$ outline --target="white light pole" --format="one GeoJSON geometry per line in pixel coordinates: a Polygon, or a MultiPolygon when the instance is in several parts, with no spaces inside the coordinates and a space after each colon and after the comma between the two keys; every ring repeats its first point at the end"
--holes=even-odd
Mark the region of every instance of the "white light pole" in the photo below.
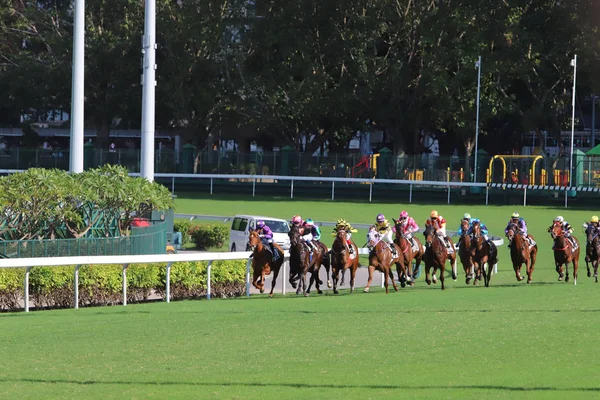
{"type": "Polygon", "coordinates": [[[141,176],[151,182],[154,180],[155,112],[155,71],[156,67],[155,60],[155,52],[156,46],[155,42],[156,30],[156,0],[145,0],[145,21],[144,34],[142,43],[144,56],[143,63],[143,73],[142,82],[143,86],[142,103],[141,146],[141,164],[140,168],[141,176]]]}
{"type": "Polygon", "coordinates": [[[474,173],[473,182],[477,182],[478,155],[478,144],[479,124],[480,102],[480,91],[481,69],[481,57],[479,55],[478,60],[475,64],[475,66],[478,70],[477,96],[476,105],[477,110],[476,113],[476,127],[475,146],[474,169],[474,173]]]}
{"type": "MultiPolygon", "coordinates": [[[[571,133],[571,139],[570,158],[569,179],[568,181],[571,188],[572,184],[573,160],[574,134],[574,126],[575,112],[576,90],[576,83],[577,61],[577,55],[575,55],[570,64],[573,68],[573,77],[572,100],[572,110],[571,133]]],[[[565,190],[565,207],[567,207],[568,203],[567,199],[568,195],[568,190],[565,190]]]]}
{"type": "Polygon", "coordinates": [[[74,4],[74,20],[73,43],[72,76],[72,92],[71,103],[70,126],[70,160],[69,171],[72,173],[79,173],[83,172],[84,162],[84,63],[85,27],[85,15],[84,10],[85,4],[85,0],[76,0],[74,4]]]}

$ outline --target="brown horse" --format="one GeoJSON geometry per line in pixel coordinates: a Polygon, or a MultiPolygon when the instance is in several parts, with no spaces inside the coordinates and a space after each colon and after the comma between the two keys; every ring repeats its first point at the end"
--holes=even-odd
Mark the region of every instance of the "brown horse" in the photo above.
{"type": "MultiPolygon", "coordinates": [[[[521,281],[524,279],[521,275],[521,269],[523,264],[525,264],[528,278],[526,283],[530,284],[532,281],[532,275],[534,270],[538,249],[537,244],[531,247],[529,242],[519,228],[517,224],[511,223],[507,229],[506,236],[510,244],[510,251],[513,267],[517,281],[521,281]]],[[[529,236],[533,241],[534,239],[530,234],[529,236]]]]}
{"type": "MultiPolygon", "coordinates": [[[[327,285],[330,289],[332,286],[330,278],[330,271],[331,265],[329,257],[329,250],[325,244],[319,241],[313,239],[313,244],[321,249],[322,256],[318,263],[317,270],[320,271],[320,267],[323,266],[325,267],[327,278],[327,285]]],[[[289,281],[292,287],[295,289],[297,288],[297,283],[301,277],[296,273],[291,272],[290,274],[289,281]]],[[[290,229],[298,229],[301,236],[304,235],[305,228],[303,226],[293,225],[290,229]]],[[[316,277],[320,286],[324,283],[321,281],[318,274],[316,277]]],[[[288,232],[288,236],[290,236],[290,232],[288,232]]]]}
{"type": "Polygon", "coordinates": [[[426,277],[426,284],[431,285],[432,281],[437,284],[436,271],[440,270],[441,289],[445,291],[444,276],[446,261],[451,260],[452,264],[452,276],[453,280],[457,280],[456,271],[456,252],[452,253],[454,256],[453,260],[448,253],[446,247],[441,238],[437,237],[437,231],[433,226],[429,225],[424,230],[426,252],[423,259],[425,265],[426,277]],[[432,280],[430,277],[430,271],[433,268],[432,280]]]}
{"type": "Polygon", "coordinates": [[[404,228],[402,221],[393,219],[396,233],[394,242],[396,243],[401,250],[403,254],[405,269],[409,274],[408,278],[411,278],[409,282],[411,286],[414,285],[414,277],[418,272],[422,260],[424,255],[425,249],[421,242],[416,237],[403,234],[404,228]],[[413,247],[410,238],[415,243],[416,251],[413,247]],[[412,264],[413,259],[415,263],[413,268],[412,264]]]}
{"type": "Polygon", "coordinates": [[[598,265],[600,257],[600,240],[599,233],[598,229],[591,225],[586,228],[585,232],[587,239],[586,251],[586,255],[585,259],[587,271],[587,276],[590,277],[591,276],[590,265],[591,262],[594,272],[595,283],[598,283],[598,265]]]}
{"type": "MultiPolygon", "coordinates": [[[[370,251],[369,256],[369,275],[367,284],[363,291],[368,293],[372,280],[374,271],[377,270],[384,274],[384,281],[386,293],[389,293],[388,286],[388,277],[391,279],[394,290],[398,291],[398,286],[396,285],[391,267],[392,264],[396,264],[398,277],[407,276],[404,266],[403,257],[401,250],[395,243],[388,245],[385,241],[381,240],[380,235],[374,227],[372,226],[368,234],[368,240],[367,245],[370,251]],[[393,256],[390,246],[394,246],[396,251],[397,257],[393,256]]],[[[405,287],[405,282],[401,284],[405,287]]]]}
{"type": "Polygon", "coordinates": [[[290,276],[297,276],[300,282],[297,287],[296,294],[299,294],[302,289],[304,296],[308,297],[310,293],[310,289],[314,283],[319,294],[323,294],[319,287],[320,282],[318,276],[321,264],[321,260],[323,256],[321,247],[317,246],[311,254],[302,238],[300,229],[294,226],[289,232],[290,242],[290,276]],[[306,276],[310,272],[311,276],[308,289],[306,285],[306,276]]]}
{"type": "Polygon", "coordinates": [[[264,284],[266,275],[270,275],[272,270],[274,273],[272,283],[272,288],[269,297],[273,297],[273,292],[276,282],[276,280],[284,260],[284,252],[278,244],[273,244],[276,249],[280,252],[280,256],[277,260],[273,261],[271,252],[267,249],[256,231],[252,231],[249,235],[248,244],[249,248],[253,251],[252,261],[253,275],[252,285],[261,291],[259,292],[264,294],[264,284]]]}
{"type": "Polygon", "coordinates": [[[472,255],[476,273],[475,275],[474,284],[476,284],[483,274],[485,286],[489,287],[490,282],[493,269],[498,262],[498,252],[495,244],[489,240],[486,241],[481,231],[480,221],[474,221],[472,228],[472,238],[471,245],[472,255]],[[487,263],[487,272],[485,266],[487,263]]]}
{"type": "Polygon", "coordinates": [[[342,274],[342,280],[346,270],[350,269],[351,278],[350,279],[350,292],[352,293],[354,289],[355,278],[359,263],[358,249],[355,243],[351,241],[351,245],[354,253],[353,259],[349,251],[350,249],[346,239],[346,230],[340,229],[337,233],[331,248],[331,263],[333,283],[333,290],[334,294],[338,294],[337,286],[338,282],[338,275],[341,270],[342,274]]]}
{"type": "Polygon", "coordinates": [[[470,226],[469,221],[465,220],[461,220],[461,235],[459,239],[458,251],[458,255],[461,261],[461,263],[465,272],[465,283],[469,284],[474,274],[474,267],[471,249],[471,243],[470,226]]]}
{"type": "MultiPolygon", "coordinates": [[[[567,239],[561,223],[557,221],[555,221],[552,226],[547,229],[554,241],[554,245],[553,247],[556,270],[559,275],[558,281],[562,281],[564,276],[565,282],[569,282],[569,264],[573,263],[573,270],[574,284],[577,284],[578,265],[580,252],[580,247],[574,248],[570,240],[567,239]],[[565,270],[563,274],[563,264],[565,266],[565,270]]],[[[579,243],[574,236],[571,236],[577,244],[579,243]]]]}

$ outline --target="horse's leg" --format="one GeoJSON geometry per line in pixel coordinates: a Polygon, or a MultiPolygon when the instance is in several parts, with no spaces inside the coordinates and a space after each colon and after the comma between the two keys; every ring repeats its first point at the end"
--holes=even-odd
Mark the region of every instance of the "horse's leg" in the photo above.
{"type": "Polygon", "coordinates": [[[491,279],[491,276],[494,268],[492,263],[489,262],[489,258],[488,260],[487,271],[487,282],[486,286],[489,287],[491,279]]]}
{"type": "Polygon", "coordinates": [[[265,279],[265,268],[263,267],[261,271],[261,277],[260,288],[260,292],[261,294],[264,293],[265,279]]]}
{"type": "MultiPolygon", "coordinates": [[[[366,286],[363,291],[366,293],[370,292],[369,291],[373,276],[373,272],[375,269],[375,267],[371,265],[369,265],[368,270],[368,281],[366,286]]],[[[353,277],[351,286],[353,287],[353,277]]],[[[387,285],[387,280],[386,283],[387,285]]]]}
{"type": "Polygon", "coordinates": [[[445,286],[444,284],[445,276],[444,278],[445,272],[445,262],[441,264],[440,269],[440,275],[441,289],[444,290],[445,290],[445,286]]]}
{"type": "MultiPolygon", "coordinates": [[[[388,267],[387,272],[388,270],[389,276],[390,278],[395,291],[397,292],[399,290],[397,285],[396,284],[394,280],[393,272],[391,267],[388,267]]],[[[386,277],[386,281],[387,283],[387,279],[386,277]]]]}
{"type": "MultiPolygon", "coordinates": [[[[273,293],[275,288],[277,278],[279,273],[282,266],[283,265],[279,265],[279,267],[274,266],[273,271],[272,287],[269,296],[271,298],[273,297],[273,293]]],[[[282,282],[282,285],[285,285],[285,282],[282,282]]]]}
{"type": "Polygon", "coordinates": [[[255,288],[260,290],[260,289],[259,285],[258,280],[261,275],[255,270],[253,272],[253,279],[252,284],[255,288]]]}
{"type": "Polygon", "coordinates": [[[344,286],[345,282],[345,275],[346,269],[344,268],[342,268],[341,273],[341,278],[340,287],[343,286],[344,286]]]}
{"type": "Polygon", "coordinates": [[[426,278],[425,280],[428,285],[431,285],[432,282],[430,278],[430,270],[432,267],[426,263],[425,264],[425,268],[426,278]]]}
{"type": "Polygon", "coordinates": [[[351,268],[350,272],[351,276],[350,287],[350,291],[352,294],[355,288],[355,282],[356,272],[358,268],[358,261],[355,261],[355,262],[351,268]]]}
{"type": "MultiPolygon", "coordinates": [[[[578,271],[578,254],[577,254],[572,261],[573,265],[573,269],[574,285],[577,285],[578,271]]],[[[576,250],[579,251],[579,250],[580,249],[576,250]]]]}
{"type": "Polygon", "coordinates": [[[338,282],[339,274],[339,269],[333,266],[331,266],[332,272],[333,290],[333,294],[338,294],[337,286],[338,282]]]}
{"type": "Polygon", "coordinates": [[[592,264],[594,272],[595,283],[598,283],[598,259],[592,261],[592,264]]]}
{"type": "Polygon", "coordinates": [[[567,261],[565,261],[565,282],[569,282],[570,277],[569,276],[569,264],[570,264],[567,259],[567,261]]]}
{"type": "Polygon", "coordinates": [[[537,248],[534,248],[530,253],[529,262],[527,266],[528,267],[527,271],[528,277],[528,282],[526,283],[531,283],[536,260],[537,256],[537,248]]]}
{"type": "MultiPolygon", "coordinates": [[[[407,282],[406,273],[406,272],[402,263],[396,262],[396,269],[398,277],[398,280],[403,288],[406,286],[406,280],[407,282]]],[[[393,279],[393,273],[391,268],[389,268],[390,272],[391,274],[392,272],[392,282],[394,282],[393,279]]]]}
{"type": "Polygon", "coordinates": [[[452,266],[452,278],[455,282],[457,279],[457,256],[455,251],[450,258],[452,266]]]}

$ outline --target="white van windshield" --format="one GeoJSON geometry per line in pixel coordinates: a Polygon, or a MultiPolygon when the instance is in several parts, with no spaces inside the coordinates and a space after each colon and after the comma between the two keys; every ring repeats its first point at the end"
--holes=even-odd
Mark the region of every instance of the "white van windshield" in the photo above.
{"type": "Polygon", "coordinates": [[[288,223],[284,221],[280,221],[264,220],[265,224],[275,233],[288,233],[290,230],[288,223]]]}

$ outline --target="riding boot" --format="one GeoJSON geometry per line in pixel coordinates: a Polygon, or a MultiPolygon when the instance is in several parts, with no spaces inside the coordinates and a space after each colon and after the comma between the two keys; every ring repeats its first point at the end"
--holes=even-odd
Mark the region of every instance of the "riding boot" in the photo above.
{"type": "Polygon", "coordinates": [[[278,253],[275,251],[274,244],[272,243],[269,244],[273,257],[273,259],[274,261],[278,259],[279,257],[278,253]]]}
{"type": "Polygon", "coordinates": [[[349,248],[349,253],[352,254],[354,253],[354,249],[351,243],[347,243],[349,248]]]}

